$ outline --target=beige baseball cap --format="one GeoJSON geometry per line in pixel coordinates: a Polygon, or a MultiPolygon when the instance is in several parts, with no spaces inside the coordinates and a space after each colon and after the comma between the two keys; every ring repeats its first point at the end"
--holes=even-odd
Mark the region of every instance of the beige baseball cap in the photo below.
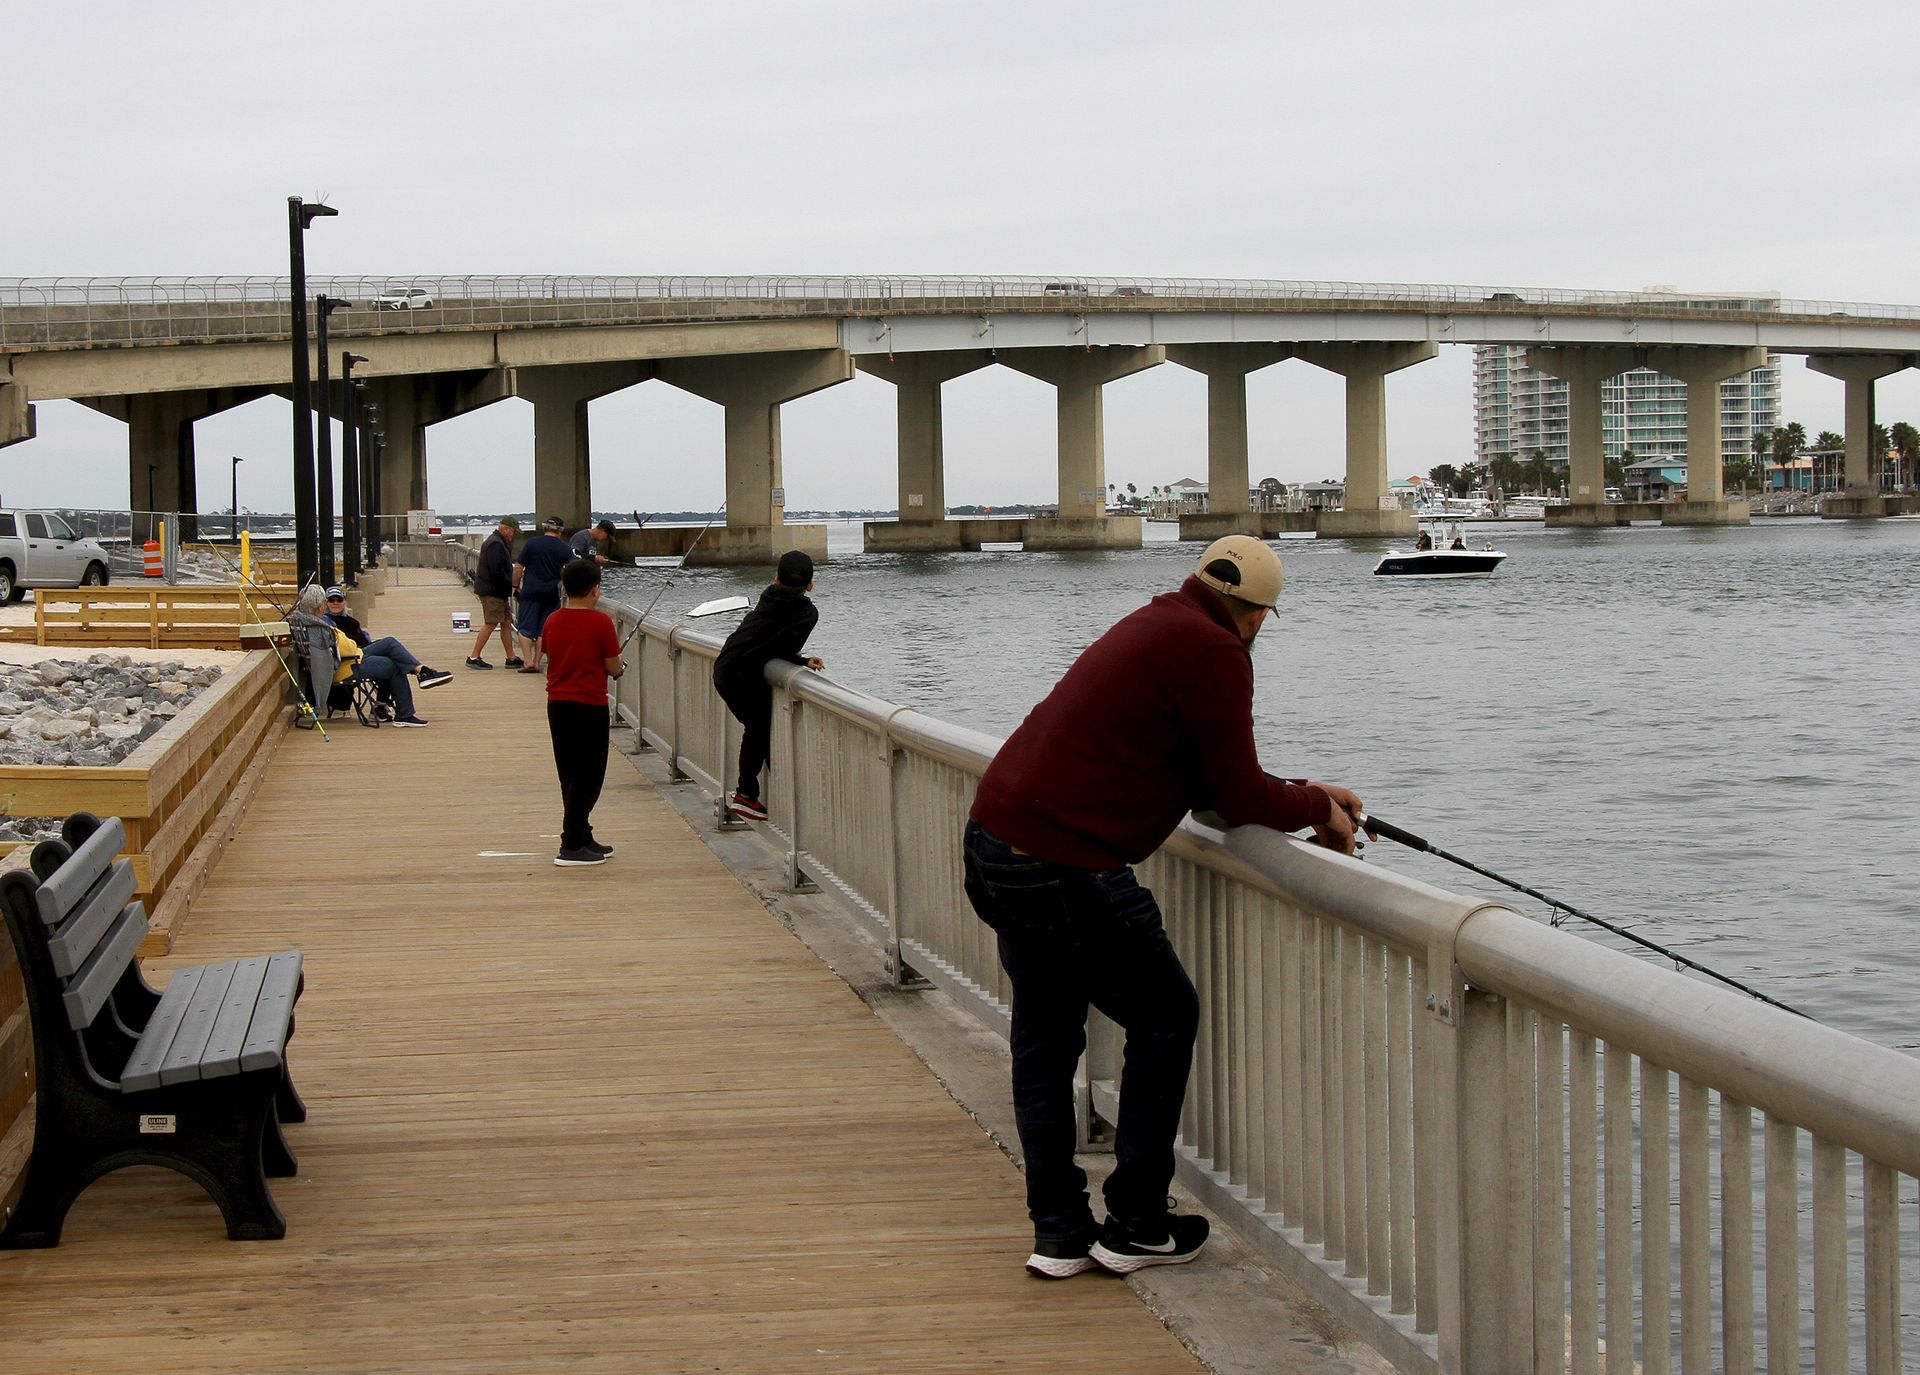
{"type": "Polygon", "coordinates": [[[1282,589],[1284,578],[1281,560],[1268,544],[1257,538],[1245,535],[1230,535],[1215,541],[1204,551],[1193,576],[1213,590],[1255,605],[1270,608],[1276,605],[1282,589]],[[1231,564],[1238,575],[1230,578],[1209,573],[1209,566],[1221,560],[1231,564]]]}

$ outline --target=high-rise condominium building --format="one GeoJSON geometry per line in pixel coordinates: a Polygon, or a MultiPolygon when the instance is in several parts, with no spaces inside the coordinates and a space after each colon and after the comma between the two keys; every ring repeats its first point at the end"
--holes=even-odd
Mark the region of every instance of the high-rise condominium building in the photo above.
{"type": "MultiPolygon", "coordinates": [[[[1477,462],[1484,463],[1503,453],[1524,460],[1544,451],[1550,461],[1564,464],[1568,457],[1568,386],[1563,380],[1527,367],[1524,345],[1488,345],[1475,348],[1474,384],[1477,462]]],[[[1643,367],[1609,378],[1602,387],[1603,454],[1612,459],[1630,449],[1636,459],[1687,454],[1686,384],[1643,367]]],[[[1751,456],[1754,432],[1770,433],[1779,422],[1780,371],[1778,358],[1770,355],[1765,365],[1720,383],[1723,460],[1751,456]]],[[[1664,290],[1647,294],[1665,303],[1751,311],[1777,308],[1777,296],[1691,297],[1664,290]]]]}

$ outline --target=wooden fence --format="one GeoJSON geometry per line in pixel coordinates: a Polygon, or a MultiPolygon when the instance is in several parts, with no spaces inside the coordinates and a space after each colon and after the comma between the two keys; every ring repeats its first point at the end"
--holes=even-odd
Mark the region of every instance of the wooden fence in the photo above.
{"type": "MultiPolygon", "coordinates": [[[[62,816],[82,810],[123,819],[140,895],[148,905],[149,936],[142,953],[165,954],[204,881],[208,868],[225,845],[289,717],[284,670],[271,649],[251,652],[190,704],[178,717],[117,765],[102,767],[0,765],[0,801],[15,816],[62,816]]],[[[26,847],[15,843],[0,845],[0,853],[26,847]]]]}
{"type": "Polygon", "coordinates": [[[67,589],[43,589],[35,592],[33,625],[0,626],[0,640],[99,649],[130,646],[157,649],[242,649],[263,647],[267,632],[284,633],[277,607],[290,607],[294,589],[287,586],[257,586],[243,595],[237,587],[214,585],[125,584],[67,589]]]}

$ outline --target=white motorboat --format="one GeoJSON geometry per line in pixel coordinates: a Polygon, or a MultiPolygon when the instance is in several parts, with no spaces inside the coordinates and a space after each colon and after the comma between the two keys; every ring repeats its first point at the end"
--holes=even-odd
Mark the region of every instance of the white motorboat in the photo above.
{"type": "Polygon", "coordinates": [[[1375,576],[1439,579],[1488,578],[1506,556],[1504,552],[1491,549],[1475,550],[1434,549],[1409,551],[1391,550],[1380,559],[1373,570],[1375,576]]]}

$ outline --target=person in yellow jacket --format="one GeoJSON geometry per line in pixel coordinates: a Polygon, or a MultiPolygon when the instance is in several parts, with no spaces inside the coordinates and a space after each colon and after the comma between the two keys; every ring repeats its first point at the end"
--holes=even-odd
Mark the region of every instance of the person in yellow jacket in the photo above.
{"type": "Polygon", "coordinates": [[[337,684],[357,677],[377,682],[392,699],[394,715],[393,726],[424,727],[429,723],[415,714],[410,676],[394,659],[385,655],[368,653],[340,628],[323,619],[325,604],[323,596],[315,589],[303,596],[299,610],[333,628],[340,660],[332,681],[337,684]]]}

